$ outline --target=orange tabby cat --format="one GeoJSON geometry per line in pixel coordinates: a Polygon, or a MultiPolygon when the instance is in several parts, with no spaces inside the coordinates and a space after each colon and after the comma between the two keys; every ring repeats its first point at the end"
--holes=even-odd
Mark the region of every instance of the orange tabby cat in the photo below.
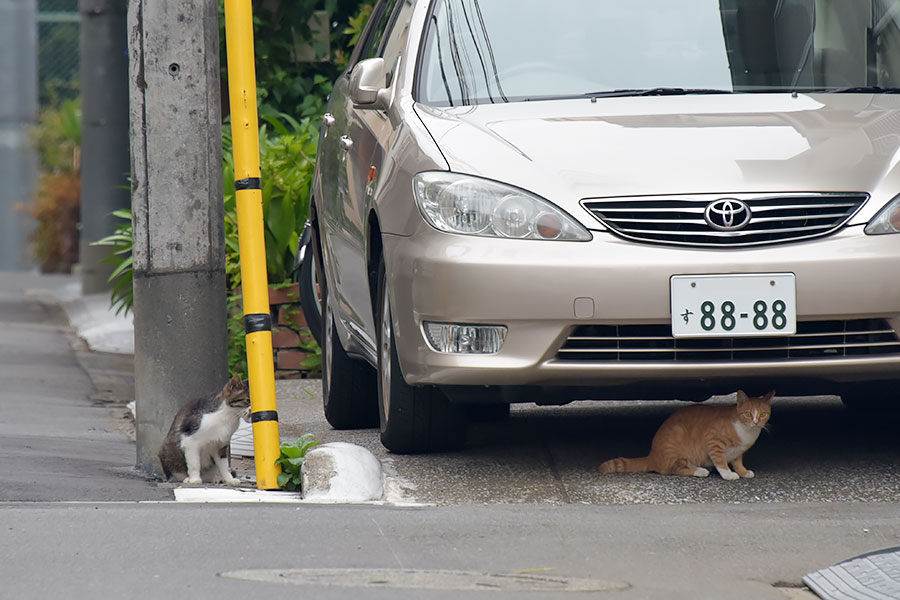
{"type": "Polygon", "coordinates": [[[602,473],[654,471],[661,474],[706,477],[710,473],[705,467],[715,466],[723,479],[753,478],[754,473],[743,466],[742,456],[755,442],[770,416],[774,390],[762,397],[750,398],[742,391],[737,391],[737,406],[719,406],[695,405],[683,408],[672,414],[660,427],[653,439],[649,456],[641,458],[617,458],[602,463],[599,468],[602,473]],[[735,471],[729,470],[728,462],[733,465],[735,471]]]}

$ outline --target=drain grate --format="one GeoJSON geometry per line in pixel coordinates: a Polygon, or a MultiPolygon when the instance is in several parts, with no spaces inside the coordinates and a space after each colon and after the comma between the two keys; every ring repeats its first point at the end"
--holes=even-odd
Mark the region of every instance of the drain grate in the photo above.
{"type": "Polygon", "coordinates": [[[804,577],[803,582],[823,600],[895,600],[900,598],[900,547],[877,551],[848,560],[831,567],[814,572],[804,577]]]}

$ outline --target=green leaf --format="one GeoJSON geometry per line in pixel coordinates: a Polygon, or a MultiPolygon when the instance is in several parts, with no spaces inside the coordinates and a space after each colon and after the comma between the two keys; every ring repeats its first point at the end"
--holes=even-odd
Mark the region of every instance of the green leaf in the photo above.
{"type": "Polygon", "coordinates": [[[277,475],[277,483],[280,488],[284,488],[286,484],[291,481],[292,475],[287,473],[282,472],[277,475]]]}
{"type": "Polygon", "coordinates": [[[302,127],[298,121],[289,115],[286,114],[282,114],[282,118],[291,126],[294,132],[300,131],[302,127]]]}
{"type": "Polygon", "coordinates": [[[295,217],[292,204],[292,195],[289,193],[283,197],[277,198],[272,198],[269,207],[269,211],[266,221],[267,227],[274,237],[275,246],[272,250],[282,255],[285,250],[290,248],[291,235],[295,232],[295,217]]]}
{"type": "Polygon", "coordinates": [[[116,267],[108,278],[108,282],[116,278],[123,273],[126,269],[130,269],[133,263],[133,259],[131,255],[130,255],[124,260],[116,267]]]}
{"type": "Polygon", "coordinates": [[[269,205],[273,196],[273,191],[275,188],[275,183],[274,178],[265,173],[263,173],[264,180],[262,190],[262,197],[264,213],[267,213],[269,209],[269,205]]]}
{"type": "Polygon", "coordinates": [[[280,120],[278,115],[274,114],[266,114],[261,116],[265,121],[267,123],[271,125],[275,131],[277,133],[281,135],[288,135],[291,133],[284,124],[280,120]]]}
{"type": "Polygon", "coordinates": [[[305,456],[308,451],[318,445],[320,443],[314,440],[309,440],[300,446],[300,450],[301,456],[305,456]]]}
{"type": "Polygon", "coordinates": [[[290,444],[282,444],[281,449],[282,454],[283,454],[289,458],[298,458],[301,456],[300,449],[296,445],[290,444]]]}

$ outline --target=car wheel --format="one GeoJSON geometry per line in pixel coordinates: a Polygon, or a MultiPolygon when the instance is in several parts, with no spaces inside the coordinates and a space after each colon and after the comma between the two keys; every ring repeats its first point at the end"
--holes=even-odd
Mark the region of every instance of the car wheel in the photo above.
{"type": "Polygon", "coordinates": [[[411,386],[405,382],[400,366],[396,346],[396,337],[392,322],[385,267],[382,259],[378,274],[377,317],[379,321],[378,364],[378,402],[382,444],[390,451],[403,454],[456,450],[465,444],[466,423],[462,405],[454,404],[435,386],[411,386]]]}
{"type": "Polygon", "coordinates": [[[301,306],[309,329],[317,343],[321,346],[323,326],[322,313],[322,301],[319,283],[319,276],[317,270],[317,246],[314,234],[313,241],[308,245],[299,269],[298,280],[301,306]]]}
{"type": "Polygon", "coordinates": [[[376,427],[379,422],[376,398],[375,372],[368,363],[352,358],[345,352],[335,329],[334,316],[323,285],[322,290],[326,297],[323,313],[324,325],[322,333],[322,381],[324,412],[327,422],[336,429],[351,429],[376,427]]]}

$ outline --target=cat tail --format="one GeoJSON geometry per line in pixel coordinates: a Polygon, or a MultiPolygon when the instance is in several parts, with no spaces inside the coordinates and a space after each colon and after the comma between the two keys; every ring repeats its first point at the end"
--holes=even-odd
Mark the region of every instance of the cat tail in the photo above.
{"type": "Polygon", "coordinates": [[[600,465],[599,469],[601,473],[637,472],[646,472],[651,470],[650,465],[650,456],[638,458],[626,458],[622,457],[610,460],[605,462],[600,465]]]}

